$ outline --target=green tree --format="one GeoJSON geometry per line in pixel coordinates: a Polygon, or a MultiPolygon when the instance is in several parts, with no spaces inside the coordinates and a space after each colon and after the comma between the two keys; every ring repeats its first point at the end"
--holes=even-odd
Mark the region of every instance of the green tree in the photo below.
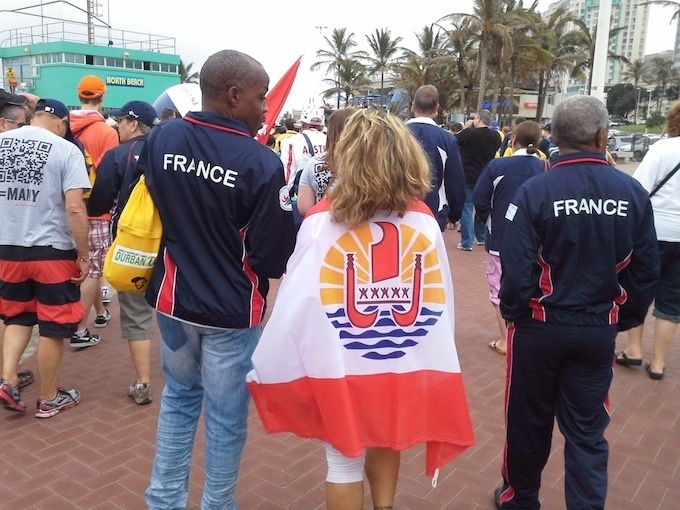
{"type": "Polygon", "coordinates": [[[360,61],[352,59],[345,59],[340,65],[334,79],[325,79],[326,82],[333,86],[324,92],[324,98],[328,98],[336,95],[339,97],[344,94],[345,100],[345,107],[349,106],[349,102],[350,96],[355,96],[361,94],[368,86],[371,82],[366,76],[366,68],[360,61]]]}
{"type": "Polygon", "coordinates": [[[180,58],[179,71],[181,83],[198,83],[199,79],[199,72],[192,72],[193,62],[186,65],[180,58]]]}
{"type": "Polygon", "coordinates": [[[610,88],[607,94],[607,108],[610,114],[626,117],[630,111],[635,110],[636,100],[636,92],[635,87],[631,84],[616,84],[610,88]]]}
{"type": "Polygon", "coordinates": [[[668,85],[677,81],[679,76],[678,71],[673,66],[673,62],[671,59],[662,57],[654,57],[650,63],[650,77],[652,77],[652,82],[657,84],[657,105],[656,110],[660,112],[662,99],[666,98],[668,85]]]}
{"type": "MultiPolygon", "coordinates": [[[[597,27],[590,29],[583,20],[579,19],[574,21],[578,28],[578,42],[582,45],[584,52],[584,58],[577,60],[574,66],[574,72],[587,77],[587,93],[590,94],[592,87],[592,73],[597,35],[597,27]]],[[[626,57],[608,50],[607,59],[622,64],[631,64],[626,57]]],[[[628,29],[626,27],[614,27],[609,32],[608,43],[618,37],[621,32],[628,29]]]]}
{"type": "MultiPolygon", "coordinates": [[[[359,61],[367,56],[363,51],[355,50],[357,43],[354,39],[355,33],[347,33],[347,28],[334,28],[330,37],[323,36],[328,49],[319,49],[316,54],[319,60],[310,67],[311,71],[318,70],[321,66],[325,65],[327,74],[333,75],[331,82],[337,83],[341,82],[340,77],[340,73],[346,61],[351,60],[359,61]]],[[[340,90],[338,87],[337,98],[337,108],[340,108],[340,90]]]]}
{"type": "Polygon", "coordinates": [[[639,100],[640,95],[639,82],[645,80],[646,74],[646,69],[644,61],[639,59],[635,59],[630,62],[623,73],[621,78],[626,82],[631,84],[631,81],[636,92],[636,107],[634,113],[634,124],[637,125],[639,100]]]}
{"type": "Polygon", "coordinates": [[[365,60],[369,63],[368,72],[372,75],[379,74],[381,79],[380,90],[380,105],[384,103],[383,99],[384,91],[384,74],[393,68],[393,64],[398,60],[398,54],[400,51],[399,43],[403,40],[401,37],[392,38],[390,29],[385,28],[383,29],[376,29],[374,33],[369,36],[365,36],[371,51],[367,56],[365,60]]]}
{"type": "Polygon", "coordinates": [[[479,92],[477,102],[477,109],[481,108],[486,93],[488,65],[491,52],[500,53],[502,58],[509,58],[512,52],[512,41],[510,35],[511,30],[507,24],[507,20],[504,15],[508,0],[473,0],[473,14],[455,13],[446,16],[441,19],[447,19],[456,25],[462,21],[467,21],[472,32],[473,38],[477,41],[479,50],[479,59],[478,63],[479,73],[479,92]]]}

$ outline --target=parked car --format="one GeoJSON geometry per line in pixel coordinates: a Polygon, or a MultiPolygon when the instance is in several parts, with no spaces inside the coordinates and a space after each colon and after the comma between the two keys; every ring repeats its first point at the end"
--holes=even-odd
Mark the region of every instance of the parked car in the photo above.
{"type": "Polygon", "coordinates": [[[609,125],[612,126],[629,125],[633,123],[621,116],[610,116],[609,119],[609,125]]]}
{"type": "Polygon", "coordinates": [[[630,143],[623,144],[615,151],[620,152],[632,152],[635,160],[639,162],[641,161],[648,151],[650,146],[660,139],[661,139],[661,135],[644,135],[640,139],[636,139],[630,143]]]}
{"type": "Polygon", "coordinates": [[[644,138],[644,133],[628,133],[616,135],[612,135],[610,130],[610,135],[607,143],[607,147],[610,152],[618,151],[622,150],[620,148],[625,145],[631,145],[638,141],[642,138],[644,138]]]}

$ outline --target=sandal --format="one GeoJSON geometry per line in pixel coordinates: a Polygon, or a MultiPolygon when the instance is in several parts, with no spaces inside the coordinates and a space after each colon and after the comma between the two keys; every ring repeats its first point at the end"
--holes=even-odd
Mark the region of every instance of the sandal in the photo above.
{"type": "Polygon", "coordinates": [[[628,367],[636,367],[642,365],[642,359],[630,358],[628,357],[625,351],[616,351],[615,354],[615,362],[620,365],[628,367]]]}
{"type": "Polygon", "coordinates": [[[34,382],[34,376],[33,372],[29,370],[25,370],[17,373],[18,377],[18,389],[22,389],[28,386],[34,382]]]}
{"type": "Polygon", "coordinates": [[[651,379],[656,380],[660,380],[664,377],[664,373],[665,369],[660,373],[652,371],[650,363],[646,363],[645,366],[645,370],[648,374],[651,379]]]}
{"type": "Polygon", "coordinates": [[[488,346],[490,348],[499,354],[504,355],[506,355],[506,351],[499,348],[497,344],[501,340],[496,340],[494,341],[489,343],[488,346]]]}

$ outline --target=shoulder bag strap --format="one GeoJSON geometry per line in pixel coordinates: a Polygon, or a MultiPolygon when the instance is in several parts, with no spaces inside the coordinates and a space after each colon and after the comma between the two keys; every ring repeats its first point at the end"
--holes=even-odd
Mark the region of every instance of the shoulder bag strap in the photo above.
{"type": "Polygon", "coordinates": [[[672,171],[658,184],[655,187],[650,193],[649,195],[650,199],[654,194],[656,194],[661,187],[680,169],[680,163],[678,163],[672,171]]]}

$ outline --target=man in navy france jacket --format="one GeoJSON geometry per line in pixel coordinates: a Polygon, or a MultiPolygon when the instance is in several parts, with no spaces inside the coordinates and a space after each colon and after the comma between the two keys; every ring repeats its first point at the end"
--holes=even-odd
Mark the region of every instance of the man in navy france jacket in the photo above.
{"type": "Polygon", "coordinates": [[[191,453],[197,422],[203,408],[206,426],[206,476],[201,507],[235,509],[234,494],[240,461],[246,438],[249,395],[245,384],[247,372],[252,369],[251,356],[259,338],[269,279],[281,277],[294,244],[295,230],[291,212],[280,209],[279,190],[285,185],[282,163],[275,153],[254,139],[264,120],[269,79],[261,64],[246,54],[226,49],[209,57],[201,70],[202,111],[188,113],[183,119],[160,124],[151,133],[138,162],[159,212],[163,227],[162,243],[146,298],[157,311],[157,319],[162,338],[161,357],[166,384],[163,390],[150,487],[146,490],[146,502],[150,509],[182,508],[186,507],[191,453]]]}
{"type": "Polygon", "coordinates": [[[508,381],[506,397],[506,451],[503,467],[504,484],[495,493],[499,509],[537,508],[541,473],[549,454],[555,417],[565,438],[565,495],[567,508],[604,509],[606,495],[608,446],[603,434],[609,422],[607,395],[611,382],[616,333],[642,323],[653,298],[659,269],[659,263],[652,211],[647,192],[630,176],[609,166],[605,157],[609,115],[601,101],[589,96],[573,96],[555,107],[551,129],[560,154],[549,170],[523,183],[505,213],[507,220],[503,241],[500,310],[510,324],[508,330],[508,381]]]}
{"type": "Polygon", "coordinates": [[[413,118],[407,121],[408,127],[420,142],[427,154],[430,161],[431,171],[432,190],[426,195],[424,201],[430,208],[433,214],[437,219],[443,232],[446,227],[447,220],[453,223],[460,220],[465,200],[465,180],[461,156],[456,137],[444,129],[436,125],[432,118],[436,115],[439,107],[439,101],[438,90],[433,85],[425,85],[418,88],[414,95],[412,107],[413,118]]]}

